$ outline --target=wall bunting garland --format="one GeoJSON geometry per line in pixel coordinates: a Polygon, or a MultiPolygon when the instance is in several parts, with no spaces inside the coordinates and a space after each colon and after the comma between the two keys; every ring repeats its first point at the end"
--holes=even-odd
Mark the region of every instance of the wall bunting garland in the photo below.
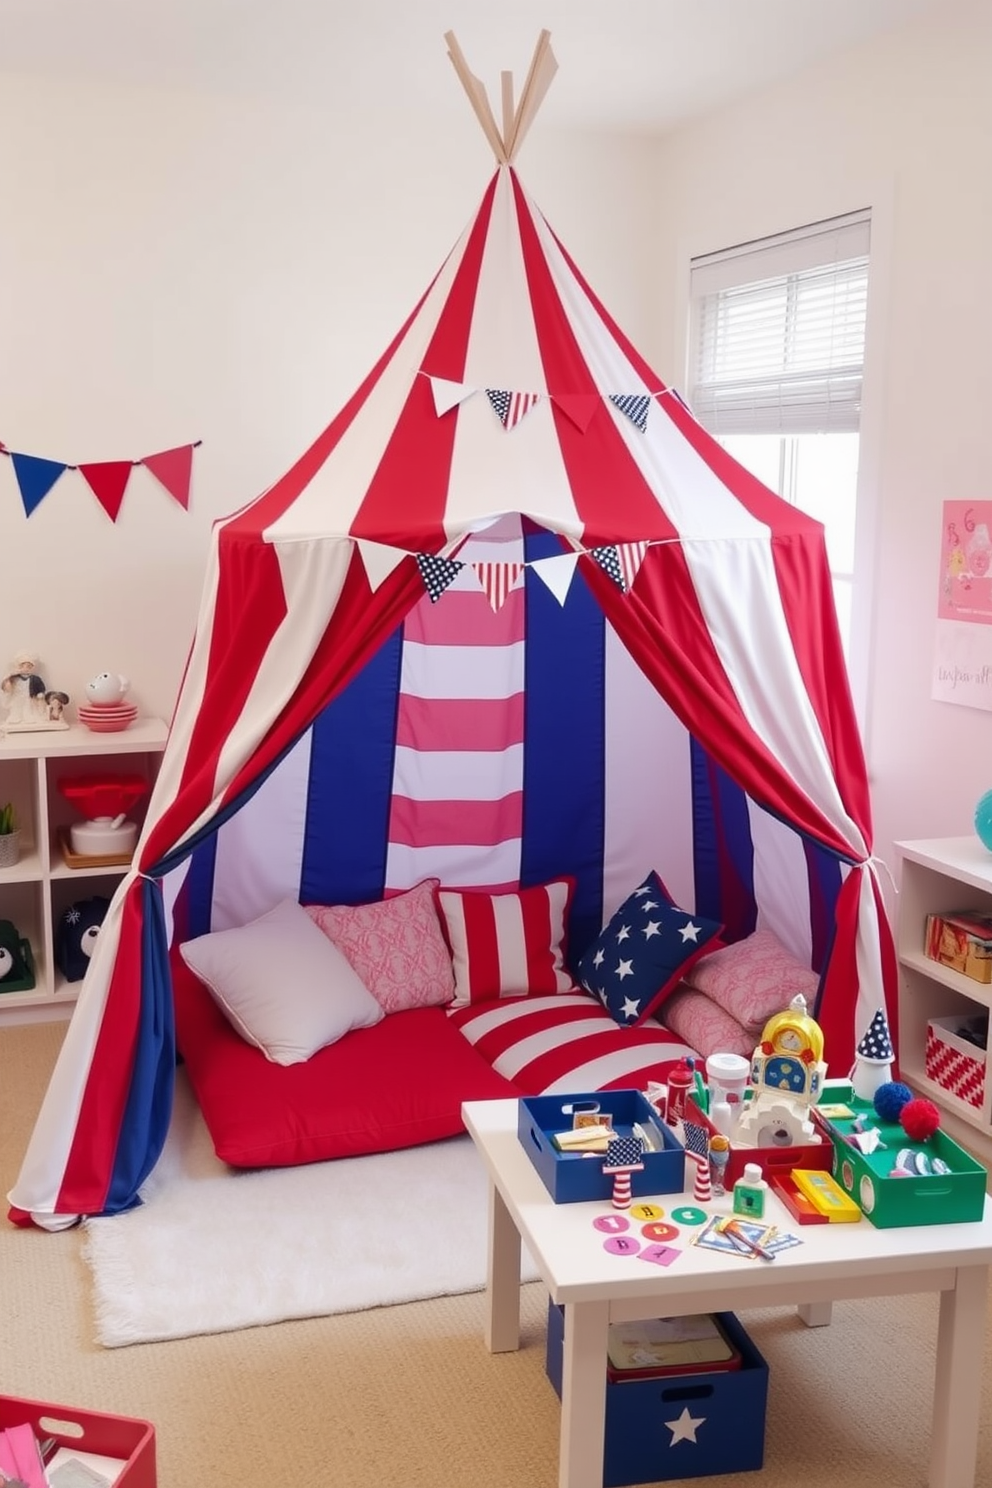
{"type": "Polygon", "coordinates": [[[30,517],[66,471],[79,471],[111,521],[116,522],[122,505],[132,469],[143,465],[176,501],[187,511],[189,505],[193,450],[203,442],[199,441],[147,455],[139,459],[81,463],[76,465],[14,451],[0,441],[0,454],[11,460],[26,516],[30,517]]]}

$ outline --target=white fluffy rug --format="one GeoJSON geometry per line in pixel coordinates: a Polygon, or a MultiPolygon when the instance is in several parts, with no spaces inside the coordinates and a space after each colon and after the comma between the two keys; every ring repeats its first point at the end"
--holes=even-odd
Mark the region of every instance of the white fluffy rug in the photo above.
{"type": "MultiPolygon", "coordinates": [[[[129,1213],[86,1221],[82,1254],[93,1271],[97,1340],[107,1347],[226,1331],[291,1319],[326,1315],[482,1289],[486,1273],[487,1187],[483,1165],[467,1135],[403,1151],[284,1169],[235,1173],[216,1158],[200,1112],[182,1070],[178,1071],[175,1110],[165,1150],[143,1192],[144,1204],[129,1213]]],[[[524,1254],[524,1277],[532,1280],[537,1272],[524,1254]]]]}

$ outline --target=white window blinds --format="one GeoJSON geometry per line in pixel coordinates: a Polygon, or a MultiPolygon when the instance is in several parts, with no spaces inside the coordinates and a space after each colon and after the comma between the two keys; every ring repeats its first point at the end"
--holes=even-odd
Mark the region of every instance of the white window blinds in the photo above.
{"type": "Polygon", "coordinates": [[[818,223],[805,229],[694,259],[691,266],[690,363],[690,403],[698,420],[715,435],[747,433],[796,434],[859,430],[868,279],[869,215],[867,211],[818,223]]]}

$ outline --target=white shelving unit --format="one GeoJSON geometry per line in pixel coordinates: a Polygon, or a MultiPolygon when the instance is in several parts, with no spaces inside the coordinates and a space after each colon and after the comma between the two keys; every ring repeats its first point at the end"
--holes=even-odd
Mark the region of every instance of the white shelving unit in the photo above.
{"type": "MultiPolygon", "coordinates": [[[[984,984],[924,955],[925,926],[928,914],[964,910],[992,913],[992,855],[975,836],[899,842],[895,844],[901,860],[897,932],[897,947],[900,969],[899,1028],[899,1061],[901,1074],[910,1086],[939,1106],[949,1135],[973,1152],[988,1167],[992,1161],[992,1071],[987,1067],[982,1109],[970,1105],[925,1076],[925,1049],[928,1020],[937,1017],[971,1017],[992,1010],[992,984],[984,984]]],[[[981,1049],[973,1050],[980,1060],[981,1049]]]]}
{"type": "MultiPolygon", "coordinates": [[[[54,953],[55,929],[63,912],[76,900],[98,894],[111,897],[127,866],[71,866],[66,862],[58,833],[81,818],[57,788],[64,775],[103,774],[118,768],[143,775],[153,784],[168,732],[166,723],[156,718],[142,718],[120,732],[96,733],[77,723],[64,730],[11,733],[0,739],[0,804],[11,800],[22,835],[18,863],[0,869],[0,917],[14,922],[21,936],[30,940],[35,964],[35,988],[28,991],[0,993],[0,1022],[24,1022],[69,1016],[81,983],[65,981],[56,967],[54,953]]],[[[142,822],[148,797],[133,810],[132,818],[142,822]]]]}

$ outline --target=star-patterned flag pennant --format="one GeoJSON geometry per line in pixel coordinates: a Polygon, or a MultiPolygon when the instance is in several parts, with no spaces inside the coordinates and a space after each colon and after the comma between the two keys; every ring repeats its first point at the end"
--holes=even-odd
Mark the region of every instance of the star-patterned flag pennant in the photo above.
{"type": "Polygon", "coordinates": [[[626,594],[627,589],[617,547],[613,545],[607,545],[588,550],[589,554],[621,591],[626,594]]]}
{"type": "Polygon", "coordinates": [[[618,544],[616,549],[622,581],[622,588],[626,594],[632,587],[649,545],[645,540],[644,542],[618,544]]]}
{"type": "Polygon", "coordinates": [[[190,490],[193,445],[186,445],[146,456],[140,461],[165,488],[183,508],[188,510],[190,490]]]}
{"type": "Polygon", "coordinates": [[[643,433],[646,429],[648,410],[651,400],[648,395],[609,394],[610,401],[643,433]]]}
{"type": "Polygon", "coordinates": [[[529,565],[532,572],[538,576],[563,608],[566,601],[579,554],[574,552],[548,558],[532,560],[529,565]]]}
{"type": "Polygon", "coordinates": [[[582,433],[585,433],[601,402],[600,394],[565,394],[557,393],[550,395],[554,403],[582,433]]]}
{"type": "Polygon", "coordinates": [[[530,409],[540,400],[541,395],[537,393],[516,392],[511,390],[486,388],[486,394],[493,409],[505,429],[509,430],[516,426],[530,409]]]}
{"type": "Polygon", "coordinates": [[[12,461],[26,515],[31,515],[67,468],[67,464],[24,454],[9,452],[12,461]]]}
{"type": "Polygon", "coordinates": [[[429,376],[436,414],[440,418],[452,408],[464,401],[477,391],[476,387],[460,382],[433,376],[429,376]]]}
{"type": "Polygon", "coordinates": [[[880,1008],[874,1014],[868,1029],[857,1046],[857,1057],[873,1060],[883,1063],[892,1062],[895,1057],[885,1013],[880,1008]]]}
{"type": "Polygon", "coordinates": [[[431,602],[435,603],[454,580],[465,565],[458,561],[431,554],[416,554],[416,562],[431,602]]]}
{"type": "Polygon", "coordinates": [[[525,565],[520,562],[475,562],[471,565],[494,612],[498,613],[505,602],[509,592],[517,586],[525,570],[525,565]]]}
{"type": "Polygon", "coordinates": [[[133,465],[131,461],[117,461],[81,464],[77,466],[113,523],[117,520],[133,465]]]}

